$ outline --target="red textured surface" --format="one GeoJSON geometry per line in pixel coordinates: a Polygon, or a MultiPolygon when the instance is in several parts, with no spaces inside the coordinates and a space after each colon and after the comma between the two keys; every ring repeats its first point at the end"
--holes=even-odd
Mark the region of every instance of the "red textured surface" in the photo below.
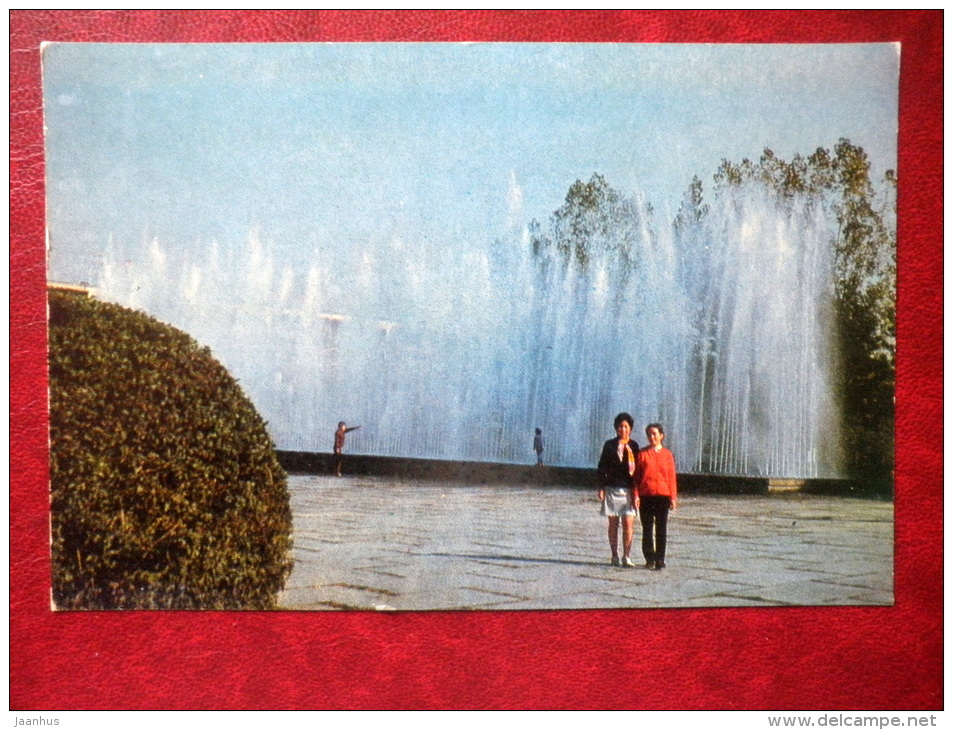
{"type": "Polygon", "coordinates": [[[10,708],[15,710],[124,709],[358,709],[441,708],[849,710],[942,710],[942,11],[28,11],[11,11],[11,613],[10,708]],[[897,426],[907,445],[898,453],[896,480],[896,603],[895,607],[476,613],[52,613],[49,607],[43,163],[39,43],[53,40],[151,42],[272,41],[430,41],[453,40],[671,42],[902,42],[901,82],[897,426]],[[632,625],[632,640],[606,640],[621,620],[632,625]],[[635,638],[646,623],[659,625],[647,643],[635,638]],[[603,691],[610,674],[616,691],[603,691]]]}

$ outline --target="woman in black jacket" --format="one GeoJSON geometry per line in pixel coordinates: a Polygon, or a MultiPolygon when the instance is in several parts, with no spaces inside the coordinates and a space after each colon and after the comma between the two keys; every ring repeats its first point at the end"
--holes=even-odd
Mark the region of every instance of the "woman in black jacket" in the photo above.
{"type": "Polygon", "coordinates": [[[635,567],[630,558],[636,507],[633,479],[639,446],[630,436],[635,419],[627,413],[619,413],[613,423],[618,436],[605,442],[597,467],[600,488],[598,495],[602,505],[601,513],[608,517],[608,537],[611,550],[611,564],[626,567],[635,567]],[[623,541],[623,554],[620,561],[618,546],[618,530],[622,523],[623,541]]]}

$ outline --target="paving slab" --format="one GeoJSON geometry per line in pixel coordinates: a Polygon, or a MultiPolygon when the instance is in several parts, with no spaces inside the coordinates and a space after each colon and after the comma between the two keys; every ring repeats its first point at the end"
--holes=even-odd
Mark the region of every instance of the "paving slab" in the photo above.
{"type": "Polygon", "coordinates": [[[632,556],[638,567],[627,569],[610,566],[605,517],[601,517],[594,490],[534,484],[481,484],[407,480],[380,476],[343,477],[291,474],[289,480],[294,526],[294,567],[278,603],[289,610],[520,610],[758,606],[893,605],[893,502],[787,493],[764,495],[683,495],[679,510],[670,516],[667,569],[655,572],[642,567],[638,521],[632,556]]]}

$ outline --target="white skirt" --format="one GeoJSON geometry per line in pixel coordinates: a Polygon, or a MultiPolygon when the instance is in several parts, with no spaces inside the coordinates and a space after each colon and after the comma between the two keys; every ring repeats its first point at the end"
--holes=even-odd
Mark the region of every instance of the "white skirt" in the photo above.
{"type": "Polygon", "coordinates": [[[636,514],[636,510],[631,499],[631,490],[623,487],[605,489],[605,495],[602,503],[601,514],[605,516],[627,516],[636,514]]]}

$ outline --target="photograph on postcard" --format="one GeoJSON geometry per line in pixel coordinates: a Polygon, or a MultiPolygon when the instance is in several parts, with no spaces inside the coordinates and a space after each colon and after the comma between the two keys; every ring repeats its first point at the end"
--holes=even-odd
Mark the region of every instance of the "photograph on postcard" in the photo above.
{"type": "Polygon", "coordinates": [[[899,44],[332,43],[194,44],[50,43],[42,51],[47,196],[52,604],[55,610],[485,610],[892,605],[897,143],[899,44]]]}

